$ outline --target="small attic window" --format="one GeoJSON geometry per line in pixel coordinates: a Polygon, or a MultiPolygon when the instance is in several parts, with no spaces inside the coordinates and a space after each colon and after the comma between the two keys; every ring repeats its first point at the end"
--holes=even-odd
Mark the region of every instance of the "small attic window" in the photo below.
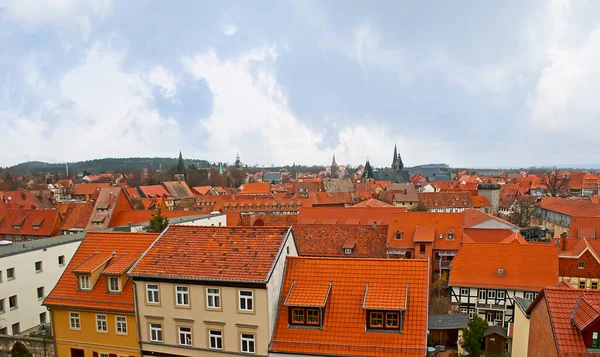
{"type": "Polygon", "coordinates": [[[344,250],[344,254],[349,255],[351,255],[353,251],[353,249],[351,248],[345,248],[344,250]]]}
{"type": "Polygon", "coordinates": [[[454,240],[454,233],[448,233],[447,236],[447,240],[454,240]]]}
{"type": "Polygon", "coordinates": [[[443,239],[444,235],[443,234],[439,234],[439,239],[443,239]]]}
{"type": "Polygon", "coordinates": [[[584,269],[585,264],[584,261],[579,261],[578,264],[578,269],[584,269]]]}
{"type": "Polygon", "coordinates": [[[403,236],[403,232],[401,230],[397,230],[394,235],[394,239],[397,240],[402,240],[403,236]]]}
{"type": "Polygon", "coordinates": [[[91,290],[90,277],[89,275],[80,275],[78,279],[79,285],[79,289],[82,290],[88,291],[91,290]]]}

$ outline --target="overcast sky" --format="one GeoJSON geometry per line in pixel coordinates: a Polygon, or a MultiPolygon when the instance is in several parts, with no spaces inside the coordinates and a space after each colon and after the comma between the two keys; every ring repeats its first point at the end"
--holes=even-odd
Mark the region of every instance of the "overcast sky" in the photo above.
{"type": "Polygon", "coordinates": [[[272,1],[214,1],[0,0],[0,167],[31,160],[58,162],[107,157],[155,156],[175,157],[181,149],[185,157],[232,162],[238,150],[245,164],[326,164],[335,152],[339,164],[362,164],[368,156],[375,167],[391,165],[393,145],[397,143],[406,165],[443,162],[452,166],[484,167],[599,163],[600,138],[600,1],[272,1]]]}

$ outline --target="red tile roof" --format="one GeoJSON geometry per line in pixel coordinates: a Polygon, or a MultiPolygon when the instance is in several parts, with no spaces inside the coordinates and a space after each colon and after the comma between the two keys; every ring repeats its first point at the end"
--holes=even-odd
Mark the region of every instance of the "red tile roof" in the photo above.
{"type": "Polygon", "coordinates": [[[130,271],[130,275],[144,277],[156,277],[228,281],[241,281],[266,282],[290,229],[289,227],[209,227],[178,225],[173,225],[168,228],[130,271]],[[180,264],[183,260],[187,264],[180,264]]]}
{"type": "Polygon", "coordinates": [[[239,194],[243,195],[266,194],[270,194],[271,192],[271,184],[268,182],[251,182],[253,183],[248,183],[242,186],[241,190],[239,194]]]}
{"type": "MultiPolygon", "coordinates": [[[[135,225],[149,222],[152,217],[155,213],[155,210],[130,210],[128,211],[122,211],[116,214],[112,219],[110,223],[109,227],[126,226],[130,224],[135,225]]],[[[169,219],[174,218],[190,216],[196,216],[200,214],[200,213],[196,211],[162,210],[161,215],[169,219]]]]}
{"type": "Polygon", "coordinates": [[[0,235],[47,237],[54,236],[59,234],[59,228],[62,222],[58,210],[52,209],[0,209],[0,235]]]}
{"type": "Polygon", "coordinates": [[[370,200],[363,201],[359,203],[352,206],[353,207],[394,207],[394,206],[378,200],[376,199],[368,199],[370,200]]]}
{"type": "Polygon", "coordinates": [[[371,284],[367,283],[364,300],[363,308],[367,310],[396,310],[394,311],[402,310],[402,311],[406,310],[407,304],[408,292],[409,288],[408,284],[399,284],[397,283],[391,284],[387,283],[371,284]]]}
{"type": "Polygon", "coordinates": [[[65,219],[63,224],[61,225],[60,230],[64,231],[72,229],[78,229],[83,230],[87,225],[94,209],[94,202],[78,202],[76,203],[69,203],[67,210],[65,213],[65,219]]]}
{"type": "Polygon", "coordinates": [[[72,270],[73,273],[78,274],[90,274],[109,260],[115,257],[115,254],[106,252],[102,254],[98,252],[96,252],[86,260],[72,270]]]}
{"type": "MultiPolygon", "coordinates": [[[[77,277],[72,271],[94,255],[103,257],[115,253],[117,258],[127,252],[129,256],[138,258],[159,235],[155,233],[123,233],[89,232],[84,239],[55,287],[45,300],[43,305],[50,306],[88,309],[97,310],[106,310],[130,312],[134,312],[134,300],[132,284],[128,282],[124,285],[120,294],[107,293],[107,283],[105,278],[100,277],[91,291],[79,291],[77,277]]],[[[108,261],[109,269],[113,261],[108,261]]]]}
{"type": "Polygon", "coordinates": [[[449,285],[454,286],[498,288],[507,288],[521,290],[538,290],[545,286],[552,286],[558,282],[558,248],[554,245],[530,244],[521,242],[515,239],[510,244],[484,243],[464,243],[459,250],[451,265],[449,285]],[[498,273],[501,268],[503,273],[498,273]]]}
{"type": "Polygon", "coordinates": [[[386,245],[387,226],[358,225],[314,224],[296,224],[292,228],[299,255],[306,256],[352,257],[359,257],[382,258],[386,257],[386,245]],[[352,254],[348,255],[344,253],[344,248],[352,248],[352,254]]]}
{"type": "Polygon", "coordinates": [[[522,243],[527,243],[520,233],[507,229],[472,229],[468,228],[464,230],[464,243],[512,243],[512,241],[516,240],[522,243]]]}
{"type": "Polygon", "coordinates": [[[336,224],[373,225],[373,224],[382,225],[388,225],[391,212],[406,212],[406,208],[394,207],[383,207],[379,208],[365,207],[352,207],[348,208],[344,207],[303,207],[299,212],[298,219],[298,223],[303,224],[322,224],[326,221],[334,219],[336,224]]]}
{"type": "Polygon", "coordinates": [[[161,197],[170,197],[171,195],[167,189],[162,185],[151,185],[149,186],[139,186],[139,190],[141,190],[144,195],[148,198],[161,197]]]}
{"type": "Polygon", "coordinates": [[[420,203],[427,209],[459,208],[472,208],[473,204],[472,197],[470,192],[424,192],[418,194],[420,203]]]}
{"type": "MultiPolygon", "coordinates": [[[[600,306],[600,291],[596,290],[573,289],[569,288],[548,287],[543,289],[534,302],[528,308],[527,313],[530,314],[538,305],[541,300],[545,299],[550,318],[550,322],[560,357],[570,357],[597,356],[597,353],[587,352],[582,333],[571,318],[576,310],[578,302],[585,300],[589,305],[600,306]]],[[[578,316],[578,322],[580,318],[584,325],[587,318],[584,316],[578,316]]],[[[586,314],[591,312],[587,309],[586,314]]]]}
{"type": "Polygon", "coordinates": [[[81,196],[87,195],[91,196],[92,195],[101,189],[104,188],[110,187],[110,183],[87,183],[83,184],[75,184],[73,190],[72,195],[81,196]]]}
{"type": "Polygon", "coordinates": [[[428,277],[428,263],[424,260],[305,258],[301,257],[288,257],[276,325],[270,351],[275,352],[295,354],[344,356],[388,356],[421,357],[426,355],[428,277]],[[331,281],[331,290],[324,312],[322,329],[303,329],[288,325],[288,308],[285,304],[285,300],[293,284],[319,284],[323,286],[331,281]],[[363,306],[368,283],[371,294],[368,303],[396,308],[402,303],[394,295],[396,289],[388,290],[393,286],[404,287],[408,286],[408,296],[404,324],[403,333],[391,333],[387,331],[366,331],[366,311],[363,306]],[[387,305],[388,297],[392,299],[391,304],[387,305]],[[377,290],[377,294],[372,294],[373,290],[377,290]]]}
{"type": "Polygon", "coordinates": [[[476,226],[487,221],[496,221],[492,223],[499,223],[508,228],[508,229],[519,230],[519,227],[509,222],[498,217],[487,214],[479,210],[475,209],[467,209],[462,212],[464,216],[464,227],[467,228],[475,227],[476,226]]]}
{"type": "Polygon", "coordinates": [[[390,248],[414,248],[415,237],[418,241],[425,242],[423,241],[433,242],[433,249],[449,249],[458,250],[463,239],[463,213],[457,213],[417,212],[391,213],[386,245],[390,248]],[[396,232],[402,232],[402,239],[396,239],[396,232]],[[448,240],[448,233],[453,234],[453,240],[448,240]],[[442,239],[438,238],[442,234],[442,239]]]}
{"type": "Polygon", "coordinates": [[[554,197],[547,197],[537,204],[538,207],[552,211],[562,213],[569,216],[586,217],[600,217],[600,204],[596,204],[584,199],[566,199],[554,197]]]}
{"type": "Polygon", "coordinates": [[[284,302],[284,306],[309,307],[325,307],[331,288],[332,283],[324,281],[313,282],[307,281],[302,281],[297,283],[293,282],[289,292],[284,302]]]}
{"type": "Polygon", "coordinates": [[[205,195],[208,193],[209,193],[212,188],[211,186],[194,186],[196,187],[192,187],[192,191],[199,195],[205,195]]]}
{"type": "Polygon", "coordinates": [[[580,330],[584,330],[593,323],[600,318],[600,306],[596,304],[596,302],[591,299],[588,299],[584,297],[580,297],[575,307],[571,318],[573,322],[580,330]]]}
{"type": "Polygon", "coordinates": [[[309,192],[308,197],[312,203],[313,206],[326,205],[351,205],[353,202],[353,197],[352,192],[309,192]]]}
{"type": "Polygon", "coordinates": [[[133,254],[123,253],[122,255],[118,256],[110,262],[110,264],[101,272],[105,275],[121,275],[126,273],[129,268],[138,260],[139,256],[133,254]]]}
{"type": "Polygon", "coordinates": [[[472,197],[473,203],[473,207],[478,208],[486,207],[490,207],[492,205],[491,204],[486,197],[482,196],[474,196],[472,197]]]}

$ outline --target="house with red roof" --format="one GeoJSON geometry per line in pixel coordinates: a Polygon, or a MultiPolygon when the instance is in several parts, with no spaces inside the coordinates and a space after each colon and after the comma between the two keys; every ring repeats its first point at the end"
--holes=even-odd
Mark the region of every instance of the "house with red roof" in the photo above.
{"type": "Polygon", "coordinates": [[[582,289],[598,289],[600,282],[600,241],[596,239],[581,238],[579,239],[561,239],[567,249],[562,251],[559,256],[559,277],[561,281],[567,282],[573,286],[582,289]]]}
{"type": "Polygon", "coordinates": [[[319,224],[294,224],[292,228],[299,256],[341,257],[386,258],[386,248],[387,226],[383,225],[365,225],[319,224]]]}
{"type": "Polygon", "coordinates": [[[105,183],[87,183],[75,184],[72,192],[71,193],[71,198],[74,199],[88,201],[103,188],[109,188],[111,183],[107,182],[105,183]]]}
{"type": "Polygon", "coordinates": [[[269,348],[269,355],[285,357],[316,356],[390,356],[421,357],[427,355],[428,263],[424,260],[365,259],[355,258],[347,259],[325,258],[291,257],[287,261],[281,294],[279,298],[276,326],[269,348]]]}
{"type": "Polygon", "coordinates": [[[94,201],[87,201],[85,202],[72,202],[67,205],[66,211],[64,215],[64,221],[60,227],[60,232],[64,235],[69,234],[73,234],[79,232],[83,232],[88,224],[89,221],[94,210],[94,201]]]}
{"type": "Polygon", "coordinates": [[[136,306],[140,331],[140,347],[143,355],[174,356],[190,355],[190,350],[199,355],[212,355],[237,356],[245,354],[267,355],[270,340],[275,326],[283,276],[287,257],[298,255],[290,227],[204,227],[181,225],[170,225],[128,272],[136,288],[136,306]]]}
{"type": "Polygon", "coordinates": [[[394,207],[381,207],[377,208],[371,207],[302,207],[298,213],[298,224],[327,224],[350,225],[388,225],[390,221],[390,214],[393,212],[405,212],[406,209],[394,207]]]}
{"type": "Polygon", "coordinates": [[[527,357],[591,357],[600,355],[600,290],[584,290],[561,287],[545,287],[540,293],[536,299],[527,309],[530,319],[528,349],[527,357]]]}
{"type": "Polygon", "coordinates": [[[426,192],[422,192],[418,194],[419,204],[424,209],[430,212],[444,212],[448,213],[455,212],[461,212],[466,209],[474,207],[471,192],[434,192],[430,193],[426,192]]]}
{"type": "Polygon", "coordinates": [[[449,288],[451,286],[451,301],[462,312],[472,317],[476,314],[491,324],[500,325],[506,328],[508,324],[514,322],[515,298],[520,297],[533,301],[542,287],[555,285],[559,278],[559,266],[558,255],[560,247],[554,244],[528,243],[521,239],[513,232],[505,231],[508,239],[500,237],[475,239],[471,242],[464,241],[450,266],[449,288]]]}
{"type": "Polygon", "coordinates": [[[50,312],[57,356],[99,356],[105,354],[111,356],[140,356],[138,337],[138,326],[136,321],[133,283],[126,273],[142,254],[158,237],[158,233],[122,233],[88,232],[54,288],[43,302],[50,312]]]}
{"type": "Polygon", "coordinates": [[[564,233],[569,234],[571,226],[571,220],[574,218],[596,218],[600,219],[600,204],[593,203],[586,199],[569,199],[554,197],[547,197],[537,203],[531,218],[531,225],[542,226],[546,233],[548,239],[558,238],[564,233]]]}
{"type": "Polygon", "coordinates": [[[58,210],[54,209],[0,209],[0,240],[6,240],[14,242],[18,242],[34,240],[60,235],[60,227],[63,222],[58,210]]]}

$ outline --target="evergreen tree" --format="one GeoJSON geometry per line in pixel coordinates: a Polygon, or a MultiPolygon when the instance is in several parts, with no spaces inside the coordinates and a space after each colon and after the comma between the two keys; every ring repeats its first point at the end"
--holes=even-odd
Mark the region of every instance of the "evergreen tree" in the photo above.
{"type": "Polygon", "coordinates": [[[149,221],[148,225],[144,226],[144,230],[147,232],[160,233],[165,229],[166,229],[169,223],[169,219],[163,216],[162,215],[161,208],[159,207],[155,213],[152,216],[151,220],[149,221]]]}
{"type": "Polygon", "coordinates": [[[484,332],[488,327],[488,323],[475,314],[473,319],[469,322],[467,328],[464,332],[464,339],[463,348],[468,352],[470,357],[482,357],[482,346],[484,339],[484,332]]]}

